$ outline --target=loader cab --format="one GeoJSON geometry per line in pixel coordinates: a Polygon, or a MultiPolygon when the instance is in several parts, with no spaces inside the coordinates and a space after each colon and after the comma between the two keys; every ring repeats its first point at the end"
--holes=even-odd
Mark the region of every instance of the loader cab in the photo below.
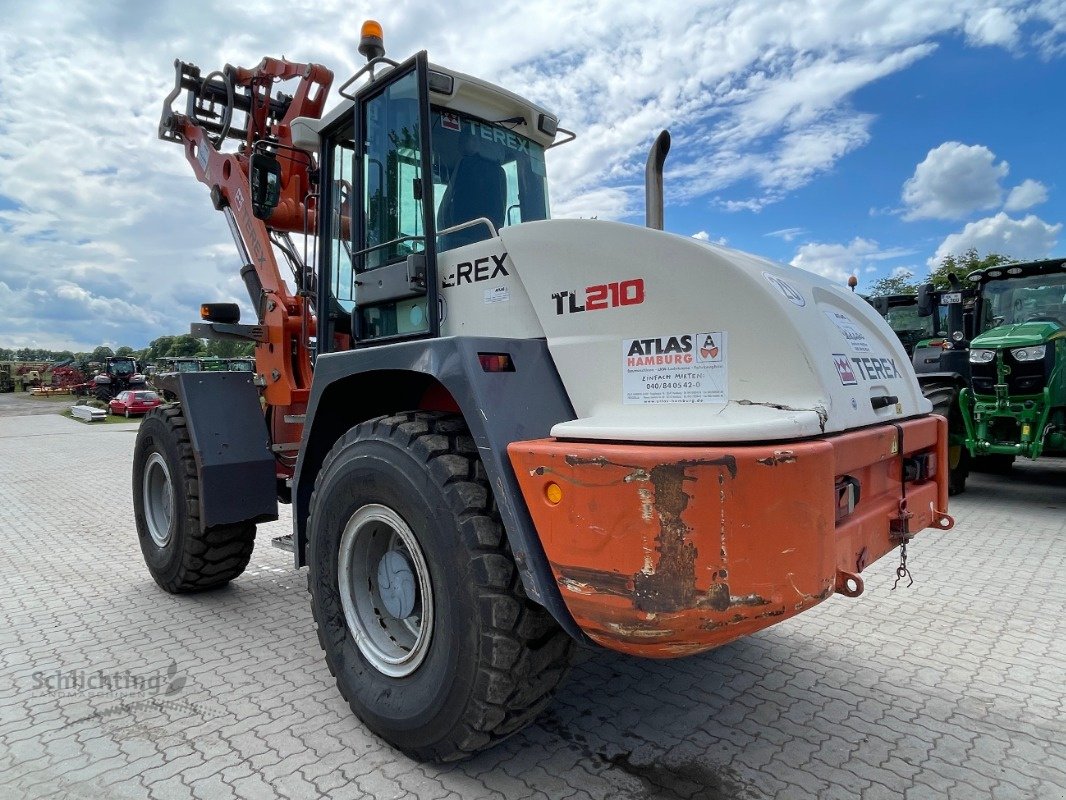
{"type": "Polygon", "coordinates": [[[544,154],[555,138],[556,118],[519,97],[477,79],[430,65],[424,51],[345,94],[350,100],[323,121],[319,134],[323,181],[319,219],[318,308],[333,309],[319,320],[318,353],[338,348],[338,334],[351,331],[351,346],[365,346],[439,335],[442,306],[437,275],[438,255],[497,236],[500,228],[550,217],[544,154]]]}

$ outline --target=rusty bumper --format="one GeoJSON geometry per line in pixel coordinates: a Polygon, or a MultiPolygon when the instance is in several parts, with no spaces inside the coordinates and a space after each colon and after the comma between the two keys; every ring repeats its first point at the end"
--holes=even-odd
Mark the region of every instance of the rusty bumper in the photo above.
{"type": "Polygon", "coordinates": [[[609,648],[641,656],[672,657],[704,651],[757,631],[811,607],[837,591],[852,597],[862,592],[861,570],[925,527],[951,528],[953,521],[947,514],[947,423],[942,417],[930,416],[809,441],[735,446],[674,446],[569,442],[547,439],[512,443],[507,449],[563,598],[576,621],[592,639],[609,648]],[[904,461],[913,470],[916,456],[929,471],[903,483],[904,461]],[[842,485],[850,495],[842,500],[842,485]]]}

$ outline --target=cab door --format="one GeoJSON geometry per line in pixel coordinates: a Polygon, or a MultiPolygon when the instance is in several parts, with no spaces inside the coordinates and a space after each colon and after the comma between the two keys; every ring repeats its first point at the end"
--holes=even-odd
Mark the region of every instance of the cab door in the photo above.
{"type": "Polygon", "coordinates": [[[353,337],[356,344],[384,343],[439,335],[434,209],[428,95],[428,61],[424,51],[361,89],[355,99],[352,209],[353,337]]]}

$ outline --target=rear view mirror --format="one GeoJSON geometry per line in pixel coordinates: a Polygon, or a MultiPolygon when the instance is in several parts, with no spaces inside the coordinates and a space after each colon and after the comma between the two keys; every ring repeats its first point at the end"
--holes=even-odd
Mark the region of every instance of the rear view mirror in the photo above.
{"type": "Polygon", "coordinates": [[[259,219],[267,220],[280,202],[281,184],[281,165],[273,153],[260,151],[253,153],[250,159],[250,189],[253,215],[259,219]]]}
{"type": "Polygon", "coordinates": [[[933,304],[931,296],[934,290],[933,283],[928,283],[919,287],[917,297],[917,312],[920,317],[927,317],[932,315],[933,311],[933,304]]]}

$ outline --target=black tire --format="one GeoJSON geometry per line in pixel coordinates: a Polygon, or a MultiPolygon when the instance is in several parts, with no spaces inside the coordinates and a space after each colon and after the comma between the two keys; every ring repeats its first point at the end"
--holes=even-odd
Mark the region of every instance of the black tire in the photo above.
{"type": "Polygon", "coordinates": [[[213,528],[205,532],[201,531],[199,515],[199,478],[182,408],[177,405],[150,411],[138,429],[133,460],[133,495],[136,524],[141,551],[152,577],[162,588],[171,593],[197,592],[221,587],[240,575],[248,564],[254,545],[256,527],[253,522],[213,528]],[[169,491],[170,511],[165,525],[156,517],[155,529],[165,541],[160,542],[153,538],[152,525],[146,515],[145,479],[151,468],[153,474],[162,475],[164,466],[167,478],[161,492],[169,491]]]}
{"type": "Polygon", "coordinates": [[[969,452],[963,442],[965,438],[965,430],[958,399],[958,389],[953,385],[922,386],[924,395],[933,403],[933,413],[944,416],[948,420],[949,436],[948,450],[949,454],[949,474],[948,485],[949,495],[963,494],[970,470],[971,460],[969,452]]]}
{"type": "Polygon", "coordinates": [[[354,713],[377,735],[419,760],[454,761],[492,746],[531,723],[548,703],[568,671],[573,643],[546,611],[525,596],[487,478],[473,441],[461,417],[433,412],[413,412],[374,419],[355,426],[333,446],[317,477],[308,520],[308,559],[312,611],[329,668],[354,713]],[[338,563],[343,531],[359,510],[374,505],[394,510],[412,533],[423,556],[431,592],[432,633],[422,661],[406,676],[392,678],[367,658],[352,635],[342,606],[338,563]]]}

